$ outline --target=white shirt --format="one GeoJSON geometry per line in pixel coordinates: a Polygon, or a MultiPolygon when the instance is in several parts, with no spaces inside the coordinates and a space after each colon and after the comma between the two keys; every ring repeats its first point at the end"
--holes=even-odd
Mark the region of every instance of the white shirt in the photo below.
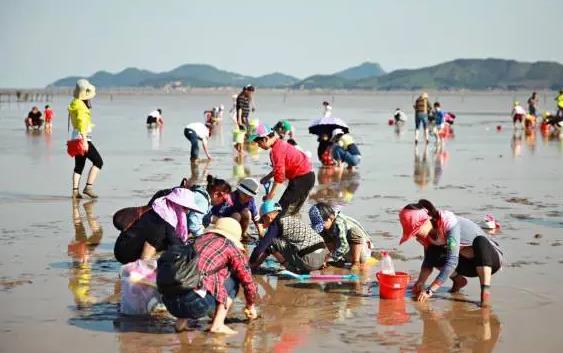
{"type": "Polygon", "coordinates": [[[158,118],[162,116],[161,115],[158,111],[159,110],[154,110],[156,111],[153,111],[150,113],[149,114],[150,117],[158,118]]]}
{"type": "Polygon", "coordinates": [[[522,106],[518,105],[513,108],[513,115],[516,114],[525,115],[526,113],[526,112],[522,106]]]}
{"type": "Polygon", "coordinates": [[[186,124],[186,128],[190,129],[196,132],[197,137],[202,140],[210,138],[209,137],[209,130],[203,123],[199,122],[195,122],[187,125],[186,124]]]}
{"type": "Polygon", "coordinates": [[[407,117],[405,113],[400,110],[396,110],[398,111],[395,111],[394,117],[397,117],[399,121],[405,122],[407,121],[407,117]]]}

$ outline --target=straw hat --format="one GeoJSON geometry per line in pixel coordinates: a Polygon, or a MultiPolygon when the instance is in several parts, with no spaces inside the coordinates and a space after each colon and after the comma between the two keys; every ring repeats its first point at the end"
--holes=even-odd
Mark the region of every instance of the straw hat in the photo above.
{"type": "Polygon", "coordinates": [[[428,93],[426,92],[422,92],[421,97],[427,99],[428,97],[428,93]]]}
{"type": "Polygon", "coordinates": [[[92,85],[88,80],[84,79],[81,79],[77,81],[73,94],[74,98],[76,98],[80,100],[88,100],[94,98],[96,94],[95,90],[95,86],[92,85]]]}
{"type": "Polygon", "coordinates": [[[227,239],[231,241],[236,247],[242,250],[246,250],[241,242],[242,230],[239,222],[233,218],[229,217],[224,217],[218,219],[215,224],[211,224],[207,229],[206,227],[205,233],[213,233],[222,236],[227,239]]]}

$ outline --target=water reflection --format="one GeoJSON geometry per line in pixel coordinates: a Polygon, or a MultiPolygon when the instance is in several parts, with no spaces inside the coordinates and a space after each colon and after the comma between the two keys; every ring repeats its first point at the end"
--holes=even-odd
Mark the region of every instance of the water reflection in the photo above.
{"type": "Polygon", "coordinates": [[[321,167],[317,174],[318,180],[318,184],[315,191],[309,197],[318,202],[323,201],[335,204],[347,204],[351,202],[360,184],[360,176],[358,171],[350,170],[346,168],[328,167],[321,167]]]}
{"type": "Polygon", "coordinates": [[[425,186],[430,182],[431,172],[429,159],[428,154],[428,144],[426,144],[421,149],[417,144],[414,149],[414,168],[413,177],[415,184],[419,186],[420,189],[424,189],[425,186]]]}
{"type": "Polygon", "coordinates": [[[206,179],[208,174],[208,169],[210,161],[206,159],[202,160],[192,161],[190,163],[190,172],[189,185],[197,185],[208,184],[206,179]]]}
{"type": "Polygon", "coordinates": [[[155,126],[157,127],[151,127],[147,128],[147,135],[151,142],[151,149],[154,150],[159,150],[161,145],[162,137],[162,133],[163,127],[155,126]]]}
{"type": "Polygon", "coordinates": [[[513,157],[517,157],[521,155],[522,143],[522,134],[521,130],[515,129],[514,129],[511,140],[511,146],[513,157]]]}
{"type": "Polygon", "coordinates": [[[250,169],[245,163],[245,158],[247,158],[243,155],[236,155],[233,160],[233,168],[232,173],[234,178],[238,181],[246,177],[251,175],[251,173],[250,169]]]}
{"type": "Polygon", "coordinates": [[[433,185],[438,185],[441,177],[443,173],[444,169],[446,163],[449,158],[449,154],[445,147],[445,143],[438,143],[435,151],[434,152],[434,168],[433,185]]]}
{"type": "Polygon", "coordinates": [[[91,231],[90,235],[87,233],[80,210],[80,204],[78,200],[72,200],[72,217],[74,228],[74,238],[68,245],[68,254],[73,260],[70,272],[69,283],[68,287],[72,292],[76,305],[80,308],[89,306],[97,302],[91,292],[92,268],[90,259],[91,255],[95,249],[100,243],[103,235],[103,231],[94,214],[94,210],[95,200],[84,202],[83,207],[87,223],[91,231]]]}
{"type": "Polygon", "coordinates": [[[442,352],[459,351],[479,353],[492,352],[499,339],[501,330],[501,324],[499,318],[489,309],[476,309],[472,306],[461,300],[454,300],[448,310],[443,311],[433,310],[431,303],[419,305],[415,305],[423,321],[423,330],[421,343],[417,345],[416,352],[442,352]]]}

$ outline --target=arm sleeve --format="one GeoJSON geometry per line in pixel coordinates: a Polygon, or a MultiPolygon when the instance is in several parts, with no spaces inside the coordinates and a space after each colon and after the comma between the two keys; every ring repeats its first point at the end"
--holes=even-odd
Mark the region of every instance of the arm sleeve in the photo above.
{"type": "Polygon", "coordinates": [[[263,239],[261,239],[257,246],[254,249],[250,258],[250,263],[254,263],[263,255],[273,242],[278,236],[279,232],[279,225],[276,223],[272,223],[269,227],[263,239]]]}
{"type": "Polygon", "coordinates": [[[344,222],[337,220],[335,225],[337,228],[338,235],[337,238],[337,243],[338,241],[337,247],[332,256],[336,261],[342,258],[349,252],[350,248],[347,239],[347,228],[344,222]]]}
{"type": "Polygon", "coordinates": [[[250,269],[246,257],[237,250],[230,258],[230,267],[233,273],[243,287],[246,301],[246,304],[249,306],[254,304],[256,300],[257,293],[257,289],[255,284],[253,281],[250,269]]]}
{"type": "Polygon", "coordinates": [[[285,180],[285,159],[284,161],[285,154],[277,153],[273,153],[272,151],[271,158],[274,175],[274,181],[277,183],[283,183],[285,180]]]}
{"type": "Polygon", "coordinates": [[[441,268],[439,273],[435,280],[434,279],[433,285],[441,286],[451,275],[455,270],[458,264],[459,259],[461,228],[459,221],[446,233],[447,249],[446,261],[445,265],[441,268]]]}

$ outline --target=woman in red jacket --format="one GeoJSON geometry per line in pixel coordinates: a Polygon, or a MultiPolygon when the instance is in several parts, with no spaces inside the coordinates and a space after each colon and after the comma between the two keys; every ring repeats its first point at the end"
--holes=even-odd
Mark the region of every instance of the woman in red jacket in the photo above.
{"type": "Polygon", "coordinates": [[[268,183],[270,179],[274,179],[273,185],[263,200],[272,200],[280,186],[287,180],[289,181],[288,185],[279,202],[282,208],[282,213],[292,215],[297,214],[303,205],[315,183],[315,175],[313,171],[311,162],[307,155],[290,144],[278,138],[276,133],[261,123],[249,138],[250,142],[256,142],[261,149],[270,150],[270,157],[273,169],[272,171],[261,179],[262,184],[268,183]]]}

